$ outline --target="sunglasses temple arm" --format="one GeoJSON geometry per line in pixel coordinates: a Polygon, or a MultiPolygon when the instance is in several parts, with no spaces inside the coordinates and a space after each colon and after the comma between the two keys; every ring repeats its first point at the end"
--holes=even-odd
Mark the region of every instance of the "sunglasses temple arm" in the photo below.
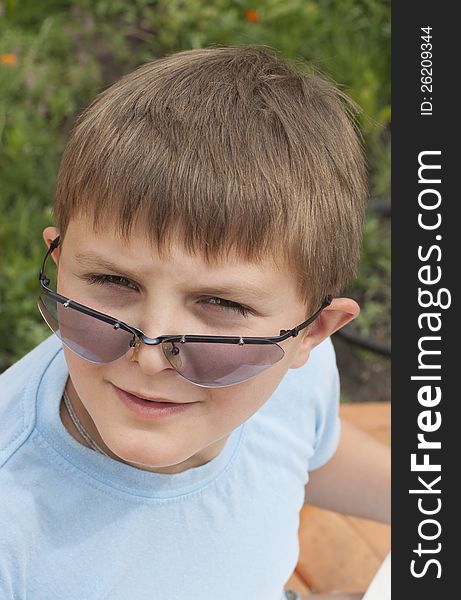
{"type": "Polygon", "coordinates": [[[43,260],[42,266],[39,273],[39,281],[44,283],[46,285],[50,284],[49,283],[49,279],[44,276],[45,265],[48,258],[53,251],[58,247],[60,239],[60,236],[57,236],[51,243],[45,256],[43,260]]]}
{"type": "Polygon", "coordinates": [[[280,335],[286,336],[284,339],[288,337],[296,337],[300,331],[309,325],[318,318],[318,317],[325,308],[330,305],[333,299],[333,295],[326,296],[319,309],[311,316],[305,321],[291,330],[281,330],[280,335]]]}
{"type": "Polygon", "coordinates": [[[332,295],[327,295],[329,296],[326,296],[320,308],[309,318],[299,326],[295,327],[296,332],[296,336],[301,329],[303,329],[316,320],[326,307],[330,305],[333,299],[332,295]]]}

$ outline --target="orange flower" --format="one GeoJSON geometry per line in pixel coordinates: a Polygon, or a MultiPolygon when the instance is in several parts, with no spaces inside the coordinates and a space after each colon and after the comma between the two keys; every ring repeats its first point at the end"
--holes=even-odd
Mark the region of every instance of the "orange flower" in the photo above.
{"type": "Polygon", "coordinates": [[[17,63],[17,58],[15,54],[11,53],[5,53],[0,55],[0,64],[11,65],[16,65],[17,63]]]}
{"type": "Polygon", "coordinates": [[[246,9],[244,12],[244,16],[247,21],[254,23],[258,22],[260,19],[258,12],[254,9],[246,9]]]}

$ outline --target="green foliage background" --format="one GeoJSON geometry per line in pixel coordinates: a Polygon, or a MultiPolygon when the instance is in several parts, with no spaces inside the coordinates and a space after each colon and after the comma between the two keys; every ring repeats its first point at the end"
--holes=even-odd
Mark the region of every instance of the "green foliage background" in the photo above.
{"type": "MultiPolygon", "coordinates": [[[[177,50],[215,45],[259,43],[275,48],[285,57],[311,61],[355,99],[362,106],[361,124],[367,147],[372,198],[389,196],[390,166],[389,124],[390,120],[390,0],[132,0],[7,0],[0,3],[0,371],[5,369],[50,334],[35,308],[38,289],[37,275],[45,249],[41,234],[43,228],[51,222],[51,205],[60,156],[72,121],[97,92],[141,63],[177,50]]],[[[385,335],[388,330],[390,254],[388,225],[374,215],[367,220],[359,275],[349,292],[364,303],[358,326],[363,331],[385,335]]]]}

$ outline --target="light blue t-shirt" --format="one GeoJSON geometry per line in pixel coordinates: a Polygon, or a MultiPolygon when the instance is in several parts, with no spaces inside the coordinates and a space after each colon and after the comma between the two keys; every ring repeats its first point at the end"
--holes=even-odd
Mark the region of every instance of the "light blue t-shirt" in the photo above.
{"type": "Polygon", "coordinates": [[[60,340],[52,335],[0,376],[0,599],[9,600],[282,600],[284,587],[298,561],[298,526],[309,471],[324,464],[335,451],[339,437],[339,385],[333,345],[329,339],[316,348],[305,366],[290,370],[265,404],[230,435],[221,453],[207,464],[176,474],[150,473],[119,462],[78,444],[63,426],[59,416],[59,404],[68,373],[60,340]]]}

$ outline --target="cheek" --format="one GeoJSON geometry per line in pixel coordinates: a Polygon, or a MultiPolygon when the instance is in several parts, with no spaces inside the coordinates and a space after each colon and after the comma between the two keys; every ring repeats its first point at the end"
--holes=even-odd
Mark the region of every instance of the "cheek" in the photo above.
{"type": "Polygon", "coordinates": [[[64,354],[65,358],[73,385],[79,397],[84,405],[91,404],[91,397],[98,394],[99,386],[103,386],[104,372],[107,366],[94,364],[80,358],[64,346],[64,354]]]}
{"type": "Polygon", "coordinates": [[[221,417],[232,423],[233,426],[237,426],[250,417],[268,400],[288,370],[289,363],[286,355],[284,359],[263,373],[253,379],[231,387],[215,391],[214,395],[216,404],[219,408],[221,417]]]}

